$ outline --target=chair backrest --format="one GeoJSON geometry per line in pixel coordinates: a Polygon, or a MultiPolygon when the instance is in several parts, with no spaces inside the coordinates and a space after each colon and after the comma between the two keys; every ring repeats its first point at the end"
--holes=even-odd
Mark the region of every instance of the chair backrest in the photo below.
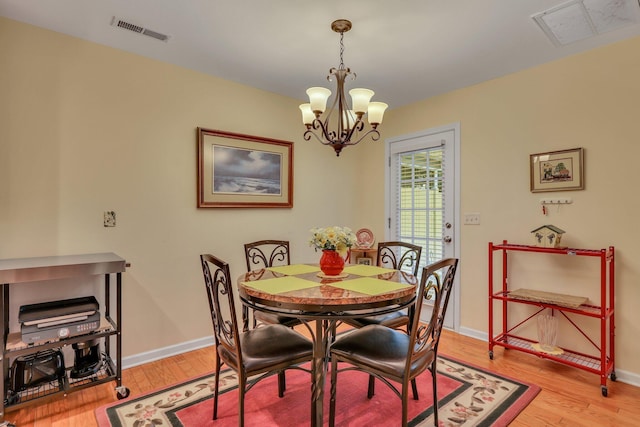
{"type": "MultiPolygon", "coordinates": [[[[242,362],[241,357],[241,349],[239,339],[239,332],[234,302],[233,287],[230,278],[229,267],[227,263],[210,254],[204,254],[200,256],[213,326],[216,349],[221,356],[225,354],[234,358],[240,367],[242,362]]],[[[223,356],[223,360],[228,359],[223,356]]]]}
{"type": "Polygon", "coordinates": [[[378,242],[377,266],[391,268],[399,270],[406,268],[415,276],[417,276],[419,267],[422,248],[421,246],[398,241],[391,241],[387,242],[378,242]]]}
{"type": "Polygon", "coordinates": [[[439,341],[450,296],[459,260],[455,258],[446,258],[423,268],[422,274],[415,303],[415,312],[410,331],[411,331],[410,347],[413,351],[407,363],[407,371],[413,363],[418,365],[422,359],[436,360],[439,341]],[[420,324],[420,317],[423,305],[427,302],[432,302],[432,313],[428,325],[420,324]]]}
{"type": "Polygon", "coordinates": [[[247,269],[248,271],[280,265],[290,265],[290,259],[289,242],[280,240],[263,240],[244,244],[247,269]]]}

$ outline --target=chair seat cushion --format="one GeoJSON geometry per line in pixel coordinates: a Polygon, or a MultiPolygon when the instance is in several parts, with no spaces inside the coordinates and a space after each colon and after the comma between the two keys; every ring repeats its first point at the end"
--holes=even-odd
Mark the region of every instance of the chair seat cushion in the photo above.
{"type": "Polygon", "coordinates": [[[260,372],[265,369],[273,370],[274,366],[279,364],[288,365],[291,361],[300,362],[311,360],[313,349],[313,344],[309,340],[299,333],[283,325],[267,325],[242,333],[240,339],[243,357],[243,361],[245,369],[248,374],[260,372]]]}
{"type": "MultiPolygon", "coordinates": [[[[345,335],[334,342],[331,347],[331,354],[335,354],[340,359],[356,365],[364,366],[375,371],[383,372],[389,376],[399,378],[403,377],[409,350],[410,337],[406,333],[380,325],[368,325],[345,335]]],[[[434,352],[429,352],[412,362],[411,368],[412,376],[425,370],[428,365],[434,360],[434,352]]]]}
{"type": "Polygon", "coordinates": [[[282,324],[289,327],[294,326],[301,323],[299,319],[291,317],[288,317],[271,313],[262,312],[255,309],[254,313],[255,319],[261,323],[270,324],[282,324]]]}
{"type": "Polygon", "coordinates": [[[402,310],[386,314],[359,318],[345,319],[344,322],[356,327],[362,327],[367,325],[376,324],[383,325],[394,329],[408,324],[409,320],[408,314],[406,310],[402,310]]]}

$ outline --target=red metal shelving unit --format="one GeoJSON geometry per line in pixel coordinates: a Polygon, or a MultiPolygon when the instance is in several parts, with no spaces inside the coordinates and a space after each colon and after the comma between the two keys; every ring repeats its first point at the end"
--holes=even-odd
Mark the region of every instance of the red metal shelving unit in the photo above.
{"type": "Polygon", "coordinates": [[[493,349],[496,345],[515,350],[521,351],[599,375],[602,395],[607,396],[607,378],[616,381],[614,366],[615,323],[614,308],[615,295],[614,247],[596,250],[568,248],[547,248],[513,244],[503,240],[502,244],[489,243],[488,259],[489,263],[489,357],[493,359],[493,349]],[[509,252],[528,252],[561,255],[594,257],[600,261],[600,305],[582,305],[576,308],[571,308],[548,303],[518,299],[510,296],[508,269],[509,252]],[[594,354],[586,354],[561,347],[564,353],[558,355],[537,351],[530,345],[537,341],[517,335],[514,331],[546,309],[555,310],[575,327],[594,348],[594,354]],[[507,306],[514,303],[531,305],[540,308],[535,313],[514,325],[509,327],[507,306]],[[585,333],[574,318],[584,316],[599,319],[600,325],[600,333],[599,342],[585,333]],[[494,289],[494,255],[497,251],[501,252],[501,271],[502,283],[499,289],[494,289]],[[500,301],[501,313],[501,331],[494,332],[494,306],[496,301],[500,301]],[[576,315],[569,318],[568,314],[576,315]]]}

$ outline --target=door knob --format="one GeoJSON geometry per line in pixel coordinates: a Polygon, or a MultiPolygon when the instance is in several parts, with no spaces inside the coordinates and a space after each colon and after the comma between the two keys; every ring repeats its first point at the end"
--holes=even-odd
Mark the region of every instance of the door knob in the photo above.
{"type": "Polygon", "coordinates": [[[445,236],[443,239],[444,242],[447,243],[451,243],[452,239],[450,236],[445,236]]]}

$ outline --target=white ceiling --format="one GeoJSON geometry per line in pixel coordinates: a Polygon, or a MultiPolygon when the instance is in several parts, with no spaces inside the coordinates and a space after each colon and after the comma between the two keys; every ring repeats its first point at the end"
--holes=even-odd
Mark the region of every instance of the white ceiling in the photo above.
{"type": "Polygon", "coordinates": [[[587,39],[556,47],[530,16],[561,4],[564,0],[238,0],[0,0],[0,15],[16,20],[217,76],[301,100],[306,98],[305,89],[311,86],[332,87],[325,79],[330,68],[339,66],[339,35],[329,28],[333,19],[344,18],[353,21],[353,29],[344,36],[344,64],[357,74],[357,80],[350,87],[367,87],[377,91],[374,100],[387,102],[392,108],[618,41],[640,35],[638,0],[585,0],[608,7],[623,5],[631,12],[631,24],[587,39]],[[111,26],[113,16],[154,31],[170,35],[169,41],[165,42],[111,26]]]}

